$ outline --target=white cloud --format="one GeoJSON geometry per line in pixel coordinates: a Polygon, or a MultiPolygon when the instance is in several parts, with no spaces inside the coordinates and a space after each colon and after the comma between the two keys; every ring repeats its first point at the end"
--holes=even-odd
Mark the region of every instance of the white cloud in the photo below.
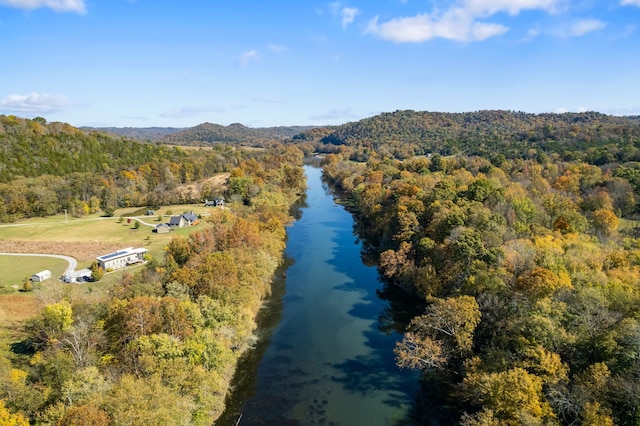
{"type": "Polygon", "coordinates": [[[282,53],[288,50],[288,49],[286,46],[274,44],[268,44],[267,47],[270,51],[277,54],[282,53]]]}
{"type": "Polygon", "coordinates": [[[259,55],[258,51],[254,50],[250,50],[248,51],[243,53],[238,60],[239,65],[243,67],[247,66],[250,63],[259,59],[259,55]]]}
{"type": "Polygon", "coordinates": [[[479,22],[457,10],[453,10],[440,17],[435,17],[425,14],[404,18],[396,18],[378,25],[378,17],[374,18],[369,24],[365,32],[377,35],[384,39],[398,43],[407,42],[422,42],[437,38],[442,38],[457,41],[478,41],[507,32],[509,28],[500,24],[479,22]]]}
{"type": "Polygon", "coordinates": [[[621,3],[621,5],[626,6],[635,6],[640,7],[640,0],[622,0],[621,3]]]}
{"type": "Polygon", "coordinates": [[[526,40],[531,40],[539,36],[540,34],[540,29],[538,28],[532,28],[528,30],[526,40]]]}
{"type": "Polygon", "coordinates": [[[524,10],[544,10],[550,13],[555,13],[562,3],[560,0],[465,0],[461,6],[477,16],[489,16],[500,12],[504,12],[513,16],[517,15],[524,10]]]}
{"type": "Polygon", "coordinates": [[[606,26],[605,22],[595,19],[585,19],[576,22],[570,26],[570,36],[581,36],[590,32],[597,31],[602,29],[606,26]]]}
{"type": "Polygon", "coordinates": [[[525,10],[541,10],[554,14],[560,7],[563,0],[459,0],[456,4],[443,11],[435,10],[430,13],[425,13],[410,17],[395,18],[379,24],[379,16],[370,21],[365,33],[374,34],[384,39],[398,43],[407,42],[422,42],[437,38],[441,38],[462,42],[479,41],[506,33],[510,27],[494,22],[486,22],[487,19],[498,13],[504,13],[514,16],[525,10]]]}
{"type": "Polygon", "coordinates": [[[354,22],[356,16],[360,13],[359,9],[352,7],[344,6],[339,2],[333,2],[329,4],[329,8],[333,16],[339,18],[341,22],[342,27],[345,28],[350,24],[354,22]]]}
{"type": "Polygon", "coordinates": [[[350,24],[354,22],[355,18],[359,13],[359,12],[358,8],[344,7],[341,12],[341,23],[343,28],[345,28],[350,24]]]}
{"type": "Polygon", "coordinates": [[[69,12],[86,13],[86,6],[84,0],[0,0],[0,5],[21,9],[28,9],[49,8],[57,12],[69,12]]]}
{"type": "Polygon", "coordinates": [[[52,95],[44,93],[41,94],[33,92],[27,95],[11,94],[0,100],[0,109],[9,112],[24,114],[47,114],[56,112],[61,110],[68,106],[69,101],[64,95],[52,95]]]}

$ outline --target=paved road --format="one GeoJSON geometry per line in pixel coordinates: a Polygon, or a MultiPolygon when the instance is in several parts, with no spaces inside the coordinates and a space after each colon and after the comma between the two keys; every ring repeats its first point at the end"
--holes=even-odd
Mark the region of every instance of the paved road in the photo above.
{"type": "Polygon", "coordinates": [[[77,260],[69,256],[53,254],[42,254],[20,253],[0,253],[0,256],[24,256],[47,257],[51,257],[66,260],[69,264],[67,268],[64,272],[64,274],[72,273],[76,270],[77,264],[77,260]]]}

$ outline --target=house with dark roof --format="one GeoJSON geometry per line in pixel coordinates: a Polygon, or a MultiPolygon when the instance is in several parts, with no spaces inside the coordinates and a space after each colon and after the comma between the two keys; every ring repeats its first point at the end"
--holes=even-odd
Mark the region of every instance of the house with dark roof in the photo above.
{"type": "Polygon", "coordinates": [[[182,216],[188,226],[190,226],[195,225],[198,220],[198,216],[191,211],[191,212],[183,214],[182,216]]]}
{"type": "Polygon", "coordinates": [[[205,200],[205,207],[224,207],[224,199],[220,197],[217,197],[212,200],[205,200]]]}
{"type": "Polygon", "coordinates": [[[168,226],[172,228],[181,228],[187,225],[186,221],[182,215],[178,216],[171,216],[169,222],[168,221],[168,226]]]}

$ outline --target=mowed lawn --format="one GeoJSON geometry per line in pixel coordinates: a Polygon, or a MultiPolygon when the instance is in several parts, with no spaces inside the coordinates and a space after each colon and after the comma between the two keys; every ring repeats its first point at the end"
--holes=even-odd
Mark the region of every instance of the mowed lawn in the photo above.
{"type": "Polygon", "coordinates": [[[21,256],[0,256],[0,271],[3,271],[0,275],[0,294],[14,293],[18,289],[22,289],[24,281],[29,279],[33,274],[44,270],[48,270],[52,272],[52,277],[56,278],[60,277],[69,264],[61,259],[41,257],[21,256]]]}
{"type": "MultiPolygon", "coordinates": [[[[154,258],[162,257],[164,248],[174,235],[187,235],[203,226],[203,221],[195,227],[183,228],[167,234],[157,234],[152,232],[153,228],[142,224],[136,229],[134,220],[128,221],[125,217],[136,212],[136,209],[120,209],[112,218],[106,218],[95,215],[77,218],[62,215],[58,215],[46,218],[37,218],[25,220],[8,226],[0,224],[0,241],[8,242],[10,247],[10,241],[50,242],[85,243],[110,243],[117,247],[146,247],[154,258]]],[[[169,206],[156,211],[157,215],[151,216],[140,216],[141,220],[153,225],[169,221],[168,211],[178,215],[192,210],[195,214],[208,215],[212,209],[196,205],[169,206]]],[[[12,251],[5,244],[5,251],[12,251]]]]}
{"type": "MultiPolygon", "coordinates": [[[[206,227],[206,217],[195,226],[178,229],[166,234],[155,234],[152,227],[141,224],[137,230],[134,221],[127,222],[126,215],[139,215],[139,209],[119,209],[113,217],[105,218],[95,215],[76,218],[62,214],[50,217],[27,219],[14,224],[0,225],[0,252],[32,252],[64,254],[78,259],[78,268],[88,268],[97,256],[128,247],[146,247],[151,256],[162,261],[165,247],[175,235],[187,236],[191,233],[206,227]]],[[[22,256],[0,256],[0,324],[0,331],[11,323],[17,324],[36,314],[49,293],[60,291],[59,287],[66,286],[74,299],[99,299],[106,296],[111,287],[118,284],[123,273],[134,273],[143,267],[137,266],[105,274],[100,282],[63,285],[58,279],[69,264],[62,259],[22,256]],[[22,284],[35,273],[45,269],[51,270],[53,278],[40,284],[36,283],[32,292],[22,292],[22,284]]],[[[170,221],[168,212],[176,215],[190,211],[205,216],[211,213],[211,208],[194,205],[164,207],[156,211],[156,216],[138,216],[144,221],[152,225],[170,221]]]]}

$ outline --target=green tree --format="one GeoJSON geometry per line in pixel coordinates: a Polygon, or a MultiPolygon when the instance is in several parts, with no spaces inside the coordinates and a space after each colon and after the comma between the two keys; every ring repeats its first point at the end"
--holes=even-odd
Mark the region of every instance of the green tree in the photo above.
{"type": "Polygon", "coordinates": [[[103,277],[105,272],[103,268],[99,266],[98,262],[93,262],[90,269],[91,269],[91,275],[93,280],[97,282],[98,281],[100,281],[103,277]]]}
{"type": "Polygon", "coordinates": [[[119,383],[112,388],[105,400],[105,409],[112,419],[115,425],[126,425],[147,426],[168,425],[185,426],[191,424],[191,411],[194,407],[193,402],[186,398],[180,396],[175,392],[163,385],[157,376],[153,376],[147,379],[140,379],[125,375],[120,379],[119,383]]]}
{"type": "Polygon", "coordinates": [[[408,329],[409,331],[397,346],[395,352],[400,366],[412,368],[426,368],[442,366],[453,357],[459,358],[469,353],[472,349],[474,332],[481,319],[481,315],[478,304],[472,296],[459,296],[445,299],[435,299],[422,315],[413,319],[408,329]]]}
{"type": "Polygon", "coordinates": [[[550,406],[544,399],[542,388],[542,380],[538,377],[521,368],[516,368],[497,373],[472,373],[466,376],[462,384],[465,395],[473,403],[482,407],[481,413],[492,413],[492,417],[498,420],[501,425],[545,424],[545,422],[555,422],[555,416],[550,406]]]}

